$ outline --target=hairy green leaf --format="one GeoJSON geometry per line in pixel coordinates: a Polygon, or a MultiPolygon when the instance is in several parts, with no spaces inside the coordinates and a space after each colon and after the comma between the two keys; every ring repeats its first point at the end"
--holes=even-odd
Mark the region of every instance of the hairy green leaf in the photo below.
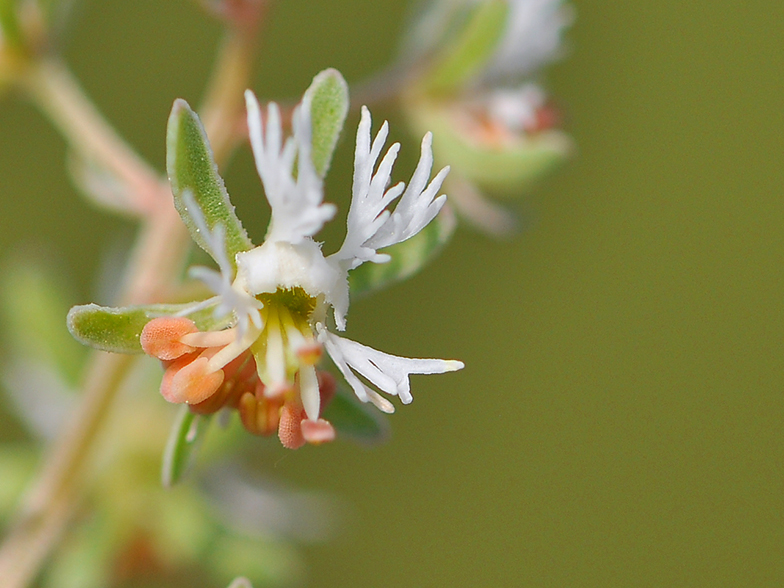
{"type": "MultiPolygon", "coordinates": [[[[99,350],[118,353],[134,354],[143,352],[139,340],[143,328],[151,319],[162,316],[170,316],[180,313],[193,304],[164,304],[124,307],[120,308],[104,307],[94,304],[74,306],[68,313],[67,322],[68,329],[75,338],[82,343],[99,350]]],[[[201,331],[220,329],[228,324],[229,318],[217,320],[213,314],[214,305],[187,315],[201,331]]]]}
{"type": "Polygon", "coordinates": [[[209,230],[219,225],[223,227],[226,254],[233,267],[236,253],[251,249],[253,245],[235,213],[218,170],[204,129],[197,115],[184,100],[178,99],[174,103],[168,122],[167,135],[167,169],[174,197],[174,204],[195,242],[216,259],[216,254],[194,220],[192,212],[188,210],[188,201],[195,202],[209,230]]]}
{"type": "Polygon", "coordinates": [[[437,256],[453,234],[456,222],[450,208],[445,207],[437,217],[419,233],[407,240],[382,250],[382,252],[391,256],[391,260],[386,263],[366,263],[351,271],[349,277],[351,296],[359,296],[383,288],[394,283],[411,277],[437,256]]]}
{"type": "Polygon", "coordinates": [[[164,487],[169,488],[180,481],[192,464],[196,453],[201,444],[211,419],[211,415],[201,415],[191,412],[187,405],[183,405],[172,428],[164,451],[162,467],[162,483],[164,487]]]}
{"type": "Polygon", "coordinates": [[[413,126],[418,131],[432,131],[437,140],[433,144],[434,158],[439,162],[448,162],[453,171],[481,187],[502,195],[518,196],[544,175],[549,173],[567,160],[573,149],[572,139],[563,131],[552,129],[526,136],[508,145],[485,144],[468,134],[455,122],[453,113],[449,107],[435,101],[412,104],[407,111],[413,126]]]}
{"type": "Polygon", "coordinates": [[[450,92],[477,72],[493,54],[506,26],[508,14],[508,2],[501,0],[486,0],[473,7],[472,12],[465,20],[461,29],[434,60],[434,67],[426,76],[425,91],[439,93],[450,92]]]}
{"type": "Polygon", "coordinates": [[[311,157],[317,173],[323,178],[328,170],[337,141],[345,121],[349,105],[348,85],[340,73],[334,69],[326,69],[315,76],[303,99],[303,104],[310,104],[310,108],[312,132],[312,152],[311,157]]]}
{"type": "Polygon", "coordinates": [[[447,139],[440,142],[437,156],[440,160],[453,162],[453,168],[483,188],[489,189],[500,195],[518,196],[538,180],[562,165],[568,158],[572,150],[572,140],[562,131],[547,131],[531,138],[523,144],[504,150],[497,150],[455,141],[451,143],[447,139]]]}

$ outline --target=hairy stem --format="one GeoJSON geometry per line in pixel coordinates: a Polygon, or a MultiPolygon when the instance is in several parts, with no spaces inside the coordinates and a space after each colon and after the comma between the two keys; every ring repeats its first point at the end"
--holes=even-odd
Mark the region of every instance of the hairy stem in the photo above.
{"type": "Polygon", "coordinates": [[[61,536],[73,510],[78,501],[78,492],[91,447],[126,372],[132,361],[132,356],[113,355],[96,352],[92,355],[84,387],[82,400],[70,425],[50,448],[50,452],[37,481],[30,492],[0,551],[0,584],[7,588],[22,588],[30,583],[51,548],[61,536]]]}
{"type": "MultiPolygon", "coordinates": [[[[147,303],[165,299],[178,280],[191,241],[174,208],[168,185],[124,143],[101,117],[62,64],[48,60],[33,67],[26,83],[31,96],[81,156],[90,158],[112,171],[131,188],[143,222],[131,261],[126,269],[121,300],[123,304],[147,303]]],[[[92,452],[113,402],[133,361],[133,357],[95,352],[87,368],[80,403],[65,431],[53,442],[37,477],[0,548],[0,587],[21,588],[28,586],[65,530],[84,491],[92,452]]],[[[219,55],[207,94],[204,118],[217,162],[225,161],[235,144],[234,124],[242,108],[241,95],[248,82],[252,62],[253,38],[246,33],[234,31],[227,38],[219,55]]]]}
{"type": "Polygon", "coordinates": [[[133,200],[130,204],[132,210],[140,214],[149,213],[161,199],[159,174],[138,156],[133,150],[102,117],[63,63],[53,59],[47,59],[32,65],[23,81],[24,86],[35,103],[49,118],[80,157],[87,161],[96,163],[107,169],[126,185],[133,200]]]}
{"type": "Polygon", "coordinates": [[[236,128],[244,110],[243,93],[248,84],[253,60],[254,39],[239,32],[232,32],[227,35],[222,44],[217,62],[221,66],[216,66],[209,84],[210,89],[203,104],[199,110],[216,161],[222,161],[237,143],[238,135],[236,128]]]}

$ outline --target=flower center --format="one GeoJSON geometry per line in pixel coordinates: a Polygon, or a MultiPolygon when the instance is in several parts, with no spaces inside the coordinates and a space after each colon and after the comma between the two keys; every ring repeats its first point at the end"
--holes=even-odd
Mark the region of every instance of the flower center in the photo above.
{"type": "Polygon", "coordinates": [[[299,315],[306,320],[315,308],[316,304],[316,299],[307,294],[303,288],[298,287],[292,288],[280,288],[274,293],[263,293],[255,297],[266,307],[273,306],[273,305],[286,307],[292,314],[299,315]]]}
{"type": "Polygon", "coordinates": [[[309,417],[314,420],[318,418],[319,404],[318,382],[315,367],[321,356],[322,350],[311,327],[309,319],[318,302],[300,287],[284,289],[280,288],[274,293],[261,294],[256,297],[264,305],[260,311],[263,327],[257,338],[250,348],[255,358],[259,377],[264,384],[266,395],[271,398],[284,397],[294,399],[298,396],[309,417]]]}

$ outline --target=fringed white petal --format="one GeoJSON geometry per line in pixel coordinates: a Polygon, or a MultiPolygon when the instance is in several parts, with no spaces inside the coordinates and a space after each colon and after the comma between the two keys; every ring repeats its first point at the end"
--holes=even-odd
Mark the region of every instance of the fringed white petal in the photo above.
{"type": "Polygon", "coordinates": [[[371,348],[351,340],[340,337],[331,333],[319,323],[317,329],[320,341],[359,399],[365,402],[371,401],[375,404],[378,399],[371,396],[372,391],[357,377],[357,373],[387,394],[399,396],[405,405],[414,400],[411,394],[409,377],[413,374],[434,374],[455,371],[464,368],[463,362],[452,360],[407,358],[390,355],[371,348]]]}
{"type": "Polygon", "coordinates": [[[392,168],[399,150],[399,144],[395,143],[388,150],[376,170],[376,164],[388,134],[388,124],[384,123],[371,144],[371,117],[367,108],[363,107],[356,142],[354,180],[351,206],[348,214],[347,235],[342,248],[331,257],[349,271],[367,261],[382,263],[390,259],[387,255],[376,253],[378,249],[404,241],[421,231],[438,213],[445,202],[445,196],[435,197],[448,171],[444,168],[428,185],[433,160],[431,147],[432,137],[429,132],[423,139],[420,159],[407,190],[402,182],[386,189],[390,182],[392,168]],[[390,212],[386,207],[403,194],[394,211],[390,212]]]}
{"type": "Polygon", "coordinates": [[[449,171],[448,167],[443,168],[428,185],[433,162],[432,149],[432,134],[428,133],[424,136],[421,146],[421,154],[419,162],[408,186],[397,205],[394,211],[373,237],[366,242],[365,246],[375,250],[405,241],[419,232],[436,217],[445,203],[446,195],[435,197],[449,171]]]}
{"type": "Polygon", "coordinates": [[[279,108],[274,102],[268,105],[266,126],[262,120],[259,104],[254,94],[248,89],[245,94],[248,119],[249,135],[257,170],[264,186],[265,194],[272,210],[272,216],[266,241],[284,241],[295,245],[314,235],[322,228],[323,224],[334,216],[336,209],[333,204],[324,204],[322,181],[314,169],[311,158],[311,132],[310,103],[307,98],[295,110],[292,118],[293,136],[282,143],[283,134],[279,108]],[[293,175],[295,159],[297,164],[296,179],[293,175]]]}

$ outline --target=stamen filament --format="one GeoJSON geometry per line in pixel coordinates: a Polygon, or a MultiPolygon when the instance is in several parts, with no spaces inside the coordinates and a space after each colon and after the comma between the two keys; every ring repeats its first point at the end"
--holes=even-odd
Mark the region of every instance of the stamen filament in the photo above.
{"type": "Polygon", "coordinates": [[[303,407],[309,419],[316,421],[319,417],[320,405],[320,399],[318,379],[314,366],[310,365],[302,365],[299,371],[299,378],[300,396],[303,407]]]}
{"type": "Polygon", "coordinates": [[[193,347],[220,347],[228,345],[234,341],[237,337],[238,332],[236,327],[220,331],[214,331],[190,333],[180,338],[180,342],[193,347]]]}
{"type": "Polygon", "coordinates": [[[236,339],[222,349],[209,360],[209,367],[212,371],[221,369],[230,362],[235,359],[251,346],[250,345],[258,338],[261,331],[254,326],[250,326],[240,340],[236,339]]]}
{"type": "Polygon", "coordinates": [[[287,388],[286,378],[285,348],[278,310],[274,305],[270,306],[266,326],[267,335],[266,340],[266,366],[270,381],[264,383],[268,386],[268,390],[271,395],[275,395],[280,393],[287,388]]]}

